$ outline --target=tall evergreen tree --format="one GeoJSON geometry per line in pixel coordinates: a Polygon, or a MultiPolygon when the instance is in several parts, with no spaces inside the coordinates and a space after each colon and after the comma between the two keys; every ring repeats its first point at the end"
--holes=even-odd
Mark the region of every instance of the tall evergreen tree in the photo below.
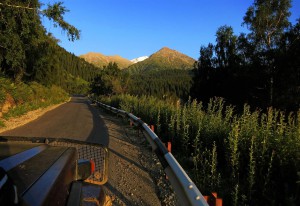
{"type": "Polygon", "coordinates": [[[275,83],[274,87],[276,88],[275,93],[276,97],[275,101],[276,105],[275,106],[290,110],[296,110],[300,108],[300,57],[299,59],[300,53],[300,19],[298,19],[296,24],[289,29],[282,38],[280,42],[279,50],[277,53],[277,57],[275,62],[278,68],[278,72],[276,74],[275,79],[275,83]]]}
{"type": "Polygon", "coordinates": [[[217,58],[218,67],[222,68],[226,68],[233,67],[236,65],[237,61],[237,37],[234,35],[232,27],[228,26],[224,25],[226,26],[222,26],[217,30],[216,35],[216,43],[215,50],[217,58]]]}

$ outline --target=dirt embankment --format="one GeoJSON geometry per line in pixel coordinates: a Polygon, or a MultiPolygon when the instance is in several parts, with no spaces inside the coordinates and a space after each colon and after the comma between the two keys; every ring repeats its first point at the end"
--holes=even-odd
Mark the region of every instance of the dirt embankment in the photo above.
{"type": "Polygon", "coordinates": [[[6,95],[5,100],[4,102],[0,104],[0,118],[2,117],[4,113],[8,112],[10,108],[15,107],[16,104],[14,100],[11,95],[7,94],[6,95]]]}

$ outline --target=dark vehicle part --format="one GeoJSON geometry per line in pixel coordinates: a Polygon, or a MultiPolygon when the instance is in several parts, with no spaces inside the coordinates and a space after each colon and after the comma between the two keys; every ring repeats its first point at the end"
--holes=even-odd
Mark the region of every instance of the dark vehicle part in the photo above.
{"type": "Polygon", "coordinates": [[[9,177],[4,169],[0,167],[0,201],[1,205],[14,205],[18,204],[18,198],[16,188],[12,181],[9,177]]]}
{"type": "Polygon", "coordinates": [[[99,186],[107,181],[107,164],[108,152],[106,148],[99,144],[89,143],[65,139],[41,138],[7,137],[0,137],[0,169],[0,187],[0,205],[9,205],[13,204],[30,205],[81,205],[83,200],[82,195],[82,190],[86,182],[96,184],[99,186]],[[9,193],[11,197],[5,194],[9,193]]]}

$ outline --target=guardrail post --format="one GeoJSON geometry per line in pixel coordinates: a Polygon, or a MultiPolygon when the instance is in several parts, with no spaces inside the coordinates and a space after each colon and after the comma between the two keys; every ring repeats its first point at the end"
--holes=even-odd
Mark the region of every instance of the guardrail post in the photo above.
{"type": "Polygon", "coordinates": [[[216,201],[216,206],[222,206],[222,199],[221,198],[217,198],[216,201]]]}
{"type": "Polygon", "coordinates": [[[167,142],[167,148],[168,152],[171,152],[171,142],[167,142]]]}
{"type": "Polygon", "coordinates": [[[150,125],[150,129],[154,132],[154,125],[150,125]]]}
{"type": "Polygon", "coordinates": [[[222,206],[222,199],[217,197],[217,193],[216,192],[212,192],[210,196],[204,196],[204,198],[207,202],[209,206],[222,206]]]}

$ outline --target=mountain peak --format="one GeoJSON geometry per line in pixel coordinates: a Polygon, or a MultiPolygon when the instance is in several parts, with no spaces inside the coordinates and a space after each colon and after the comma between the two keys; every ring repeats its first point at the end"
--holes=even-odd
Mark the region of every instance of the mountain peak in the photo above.
{"type": "Polygon", "coordinates": [[[164,52],[178,52],[175,50],[171,49],[167,47],[163,47],[158,51],[155,53],[164,52]]]}
{"type": "Polygon", "coordinates": [[[108,56],[106,56],[100,53],[93,52],[89,52],[86,54],[80,55],[79,57],[83,58],[88,62],[93,64],[96,66],[100,67],[100,68],[109,64],[109,62],[114,62],[118,64],[119,68],[123,69],[133,64],[133,63],[126,59],[118,55],[108,56]]]}
{"type": "Polygon", "coordinates": [[[163,47],[159,50],[162,51],[163,50],[167,50],[168,51],[169,50],[173,50],[167,47],[163,47]]]}
{"type": "Polygon", "coordinates": [[[171,49],[167,47],[164,47],[160,49],[160,50],[153,54],[147,59],[143,61],[130,66],[128,69],[133,72],[139,72],[152,70],[177,69],[181,69],[185,70],[192,69],[195,61],[194,59],[190,57],[175,50],[171,49]]]}
{"type": "Polygon", "coordinates": [[[188,57],[188,56],[181,53],[175,50],[171,49],[167,47],[164,47],[160,49],[160,50],[150,56],[159,56],[171,58],[175,58],[180,57],[180,58],[182,57],[183,58],[188,57]]]}

